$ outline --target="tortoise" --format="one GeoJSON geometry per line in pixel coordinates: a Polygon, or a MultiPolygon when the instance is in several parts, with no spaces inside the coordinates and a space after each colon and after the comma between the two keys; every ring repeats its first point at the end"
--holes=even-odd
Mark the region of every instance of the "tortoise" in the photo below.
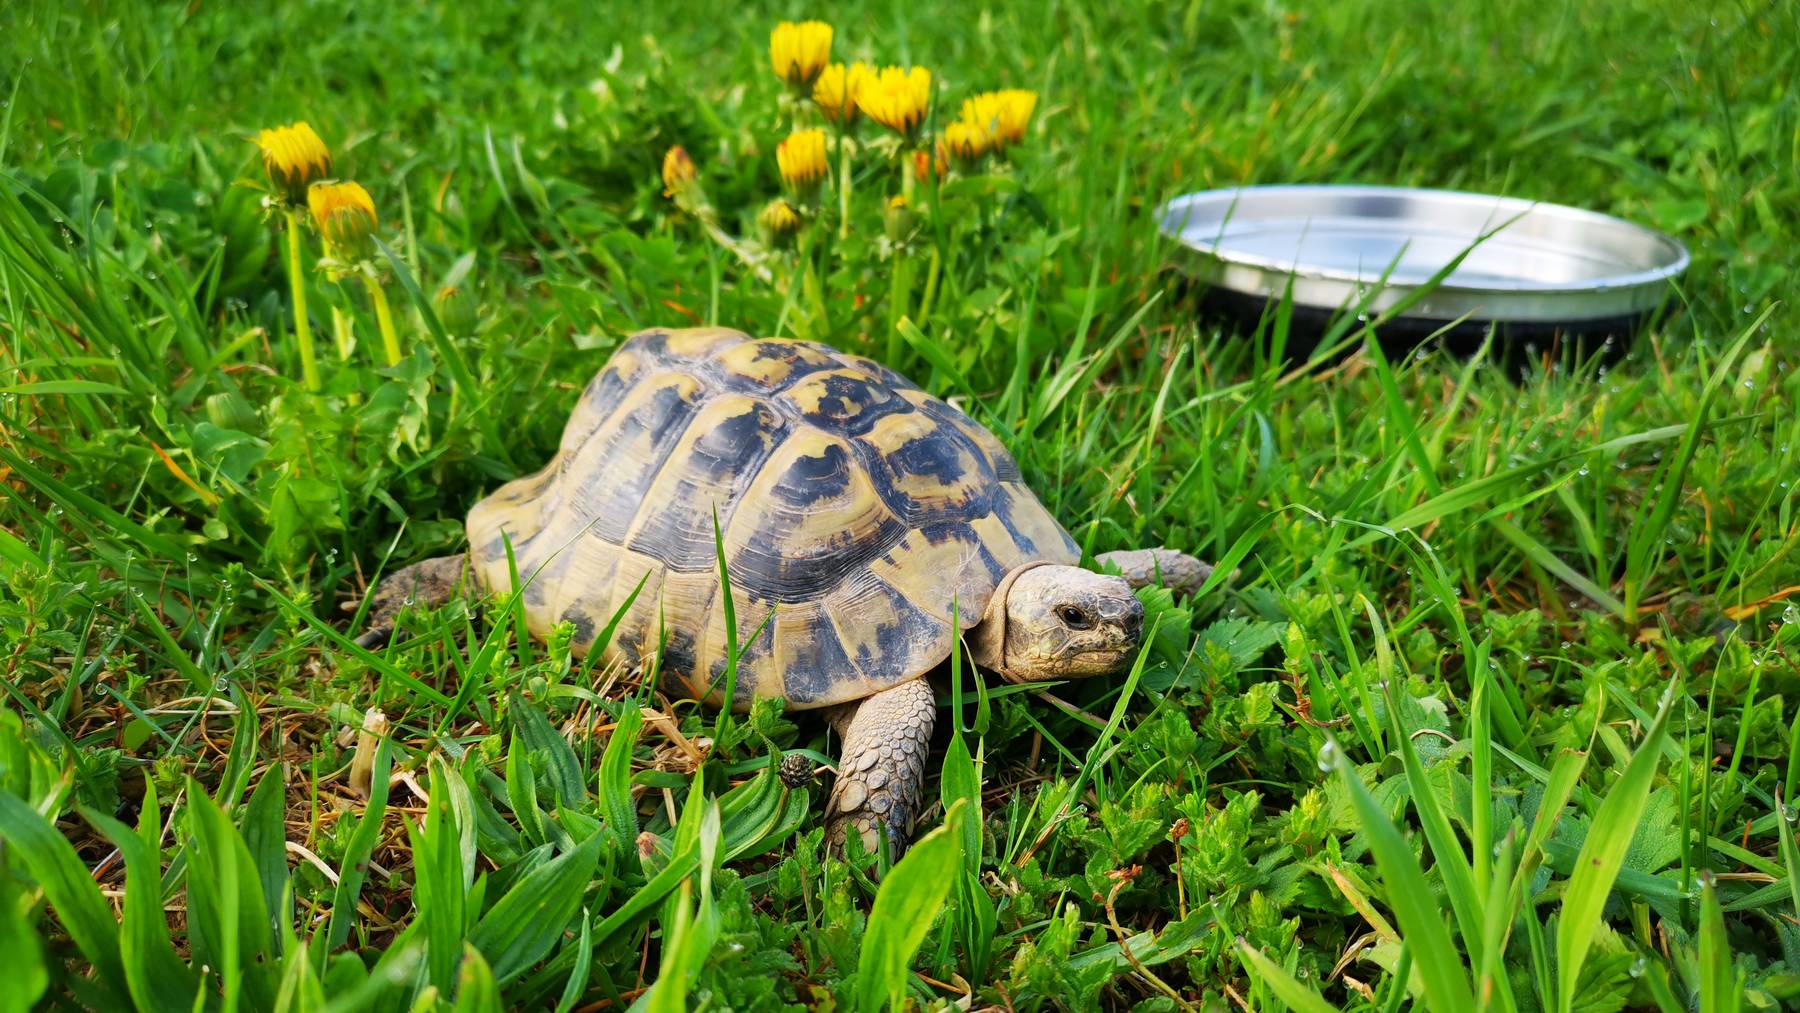
{"type": "Polygon", "coordinates": [[[1099,555],[1119,576],[1084,570],[1076,543],[1033,494],[1003,443],[969,416],[875,361],[810,341],[758,338],[727,328],[646,330],[623,343],[580,395],[553,459],[538,473],[503,485],[468,511],[466,554],[425,560],[391,574],[375,589],[364,647],[385,642],[403,605],[447,601],[466,575],[484,590],[507,594],[519,574],[526,625],[540,638],[562,622],[573,626],[572,651],[584,656],[622,607],[604,659],[638,665],[659,653],[662,690],[722,705],[729,636],[718,564],[722,546],[740,653],[730,705],[745,710],[757,696],[782,697],[788,709],[823,709],[842,744],[826,812],[829,840],[839,847],[853,830],[872,852],[884,833],[892,856],[904,852],[919,810],[936,702],[926,675],[948,659],[958,640],[954,608],[976,663],[1014,683],[1114,674],[1132,659],[1142,637],[1143,609],[1132,588],[1158,581],[1192,593],[1212,570],[1192,556],[1161,548],[1099,555]]]}

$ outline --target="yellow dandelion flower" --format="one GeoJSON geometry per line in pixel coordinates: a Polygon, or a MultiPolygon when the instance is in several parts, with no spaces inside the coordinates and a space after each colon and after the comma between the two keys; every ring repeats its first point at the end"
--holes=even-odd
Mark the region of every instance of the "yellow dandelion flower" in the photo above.
{"type": "Polygon", "coordinates": [[[664,196],[673,197],[690,186],[697,178],[698,173],[696,164],[681,145],[675,145],[667,151],[662,161],[661,174],[665,185],[664,196]]]}
{"type": "Polygon", "coordinates": [[[308,191],[307,203],[315,224],[324,240],[328,254],[337,259],[351,261],[367,258],[372,249],[371,238],[378,223],[377,213],[371,197],[364,187],[353,181],[313,184],[308,191]]]}
{"type": "Polygon", "coordinates": [[[924,68],[915,66],[909,70],[898,67],[886,67],[868,77],[855,94],[856,103],[863,113],[878,123],[906,137],[910,137],[924,120],[931,100],[931,74],[924,68]]]}
{"type": "Polygon", "coordinates": [[[845,126],[854,122],[858,111],[855,99],[857,92],[873,73],[867,64],[859,61],[847,66],[840,64],[831,64],[824,69],[813,86],[812,97],[815,104],[829,122],[845,126]]]}
{"type": "Polygon", "coordinates": [[[757,220],[760,226],[776,239],[782,239],[792,235],[798,231],[802,224],[800,216],[794,207],[786,200],[778,198],[771,201],[759,212],[757,220]]]}
{"type": "Polygon", "coordinates": [[[821,129],[807,129],[793,132],[778,145],[776,155],[781,176],[788,185],[798,191],[806,191],[818,185],[826,176],[828,169],[825,134],[821,129]]]}
{"type": "Polygon", "coordinates": [[[271,183],[289,204],[298,205],[305,203],[310,184],[331,175],[332,159],[328,148],[309,124],[301,120],[288,125],[260,131],[253,140],[261,150],[265,168],[271,183]]]}
{"type": "Polygon", "coordinates": [[[943,130],[942,144],[957,161],[966,164],[972,163],[980,159],[988,151],[989,137],[988,132],[968,121],[960,121],[949,124],[943,130]]]}
{"type": "Polygon", "coordinates": [[[979,94],[965,101],[961,108],[961,120],[985,131],[989,136],[991,146],[997,150],[1022,140],[1036,105],[1037,95],[1032,91],[1017,88],[979,94]]]}
{"type": "Polygon", "coordinates": [[[770,56],[775,73],[790,85],[799,88],[811,85],[828,63],[833,36],[833,26],[820,21],[790,22],[783,21],[772,31],[770,39],[770,56]]]}

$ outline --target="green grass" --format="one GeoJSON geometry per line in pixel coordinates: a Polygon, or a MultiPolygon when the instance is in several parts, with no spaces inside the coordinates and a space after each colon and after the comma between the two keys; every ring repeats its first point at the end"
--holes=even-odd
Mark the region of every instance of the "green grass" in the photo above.
{"type": "Polygon", "coordinates": [[[1768,1010],[1800,998],[1800,710],[1800,487],[1800,311],[1799,15],[1793,5],[1330,3],[884,5],[869,13],[674,5],[16,3],[0,19],[0,907],[0,1008],[860,1008],[891,996],[1017,1009],[1768,1010]],[[875,355],[970,410],[1012,447],[1036,490],[1090,552],[1161,543],[1234,564],[1238,577],[1193,603],[1147,593],[1157,636],[1130,678],[1056,688],[1068,710],[957,673],[959,709],[941,722],[924,831],[950,823],[880,883],[821,853],[820,788],[783,788],[775,753],[832,754],[822,722],[766,707],[728,720],[645,693],[635,677],[520,638],[514,603],[456,604],[411,620],[408,644],[376,654],[349,645],[367,581],[405,562],[458,549],[469,504],[549,456],[582,384],[633,330],[698,322],[816,338],[875,355]],[[1612,366],[1545,361],[1522,378],[1432,353],[1391,361],[1366,348],[1327,368],[1290,370],[1196,310],[1149,222],[1157,201],[1187,189],[1276,180],[1465,187],[1592,206],[1672,231],[1695,255],[1672,314],[1612,366]],[[1040,92],[1032,135],[995,177],[921,190],[919,230],[898,262],[880,223],[898,175],[876,154],[858,156],[851,236],[768,256],[766,280],[664,199],[658,165],[673,143],[693,153],[724,233],[753,237],[788,121],[765,52],[776,19],[811,14],[836,22],[836,56],[930,66],[944,110],[990,86],[1040,92]],[[264,224],[251,133],[304,117],[381,208],[384,275],[408,358],[388,369],[362,286],[307,280],[324,391],[304,391],[280,236],[264,224]],[[357,762],[357,732],[372,709],[388,720],[357,762]],[[340,359],[332,309],[349,319],[357,347],[340,359]],[[372,798],[350,791],[352,765],[371,773],[372,798]]]}

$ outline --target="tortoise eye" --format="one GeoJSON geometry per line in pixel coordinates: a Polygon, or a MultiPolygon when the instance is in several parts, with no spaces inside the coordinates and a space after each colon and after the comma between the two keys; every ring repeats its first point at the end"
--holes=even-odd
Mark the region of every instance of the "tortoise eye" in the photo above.
{"type": "Polygon", "coordinates": [[[1072,629],[1083,630],[1090,628],[1095,624],[1091,615],[1080,608],[1070,605],[1064,605],[1057,608],[1057,616],[1065,625],[1072,629]]]}

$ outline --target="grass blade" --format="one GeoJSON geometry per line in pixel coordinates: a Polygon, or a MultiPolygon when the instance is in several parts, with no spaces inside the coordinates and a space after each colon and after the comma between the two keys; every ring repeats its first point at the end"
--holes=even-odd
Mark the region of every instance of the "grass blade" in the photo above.
{"type": "Polygon", "coordinates": [[[1676,698],[1674,682],[1670,683],[1650,730],[1633,755],[1621,777],[1605,797],[1595,815],[1563,897],[1557,940],[1558,1009],[1566,1013],[1574,1008],[1576,986],[1604,908],[1649,795],[1655,771],[1660,762],[1668,721],[1676,698]]]}
{"type": "Polygon", "coordinates": [[[275,764],[265,773],[252,794],[243,816],[243,836],[270,913],[271,952],[278,955],[282,952],[284,928],[292,924],[293,916],[285,848],[286,836],[283,821],[285,800],[285,782],[280,764],[275,764]]]}
{"type": "Polygon", "coordinates": [[[161,822],[153,794],[147,797],[142,819],[146,833],[135,832],[110,816],[83,808],[82,816],[120,850],[126,869],[126,885],[121,938],[121,957],[131,996],[140,1009],[179,1009],[191,1003],[198,984],[190,968],[176,954],[162,908],[160,864],[151,842],[161,837],[161,822]]]}
{"type": "Polygon", "coordinates": [[[465,878],[461,849],[463,837],[447,784],[460,782],[437,760],[433,767],[432,790],[423,826],[415,827],[409,822],[407,828],[412,844],[414,872],[414,902],[425,929],[425,951],[428,980],[445,993],[453,986],[463,948],[467,916],[468,884],[465,878]]]}
{"type": "Polygon", "coordinates": [[[579,760],[571,746],[535,705],[523,699],[516,692],[510,695],[509,712],[515,723],[515,734],[521,738],[534,756],[544,761],[551,796],[557,806],[577,809],[587,801],[587,791],[579,760]]]}
{"type": "Polygon", "coordinates": [[[102,980],[123,996],[128,989],[120,954],[120,927],[75,850],[44,816],[13,795],[0,792],[0,839],[5,841],[8,853],[22,859],[84,957],[93,965],[102,980]]]}
{"type": "Polygon", "coordinates": [[[1454,1011],[1474,1010],[1474,1002],[1466,966],[1455,948],[1432,893],[1403,836],[1375,800],[1335,741],[1328,740],[1327,750],[1336,755],[1335,769],[1352,799],[1352,803],[1387,890],[1387,900],[1396,917],[1405,945],[1413,952],[1431,1010],[1454,1011]]]}
{"type": "Polygon", "coordinates": [[[9,877],[0,878],[0,974],[10,987],[0,990],[0,1013],[26,1013],[34,1008],[49,985],[49,975],[39,929],[31,921],[23,894],[26,887],[9,877]]]}
{"type": "Polygon", "coordinates": [[[351,836],[339,869],[339,879],[333,894],[332,907],[324,945],[315,958],[320,960],[347,941],[355,916],[355,906],[367,875],[369,859],[379,838],[389,792],[389,781],[392,764],[392,743],[384,736],[378,743],[372,769],[369,799],[351,836]]]}
{"type": "Polygon", "coordinates": [[[270,1007],[275,992],[270,963],[269,912],[249,849],[226,813],[192,777],[186,784],[189,865],[187,871],[189,907],[189,935],[196,956],[221,975],[225,1011],[235,1010],[241,1002],[256,1010],[270,1007]]]}
{"type": "Polygon", "coordinates": [[[470,941],[480,952],[491,957],[492,973],[501,983],[512,979],[551,951],[578,910],[593,873],[604,837],[594,833],[572,850],[532,870],[499,899],[470,934],[470,941]]]}
{"type": "Polygon", "coordinates": [[[958,801],[946,816],[944,824],[921,839],[888,873],[882,883],[869,916],[858,967],[858,1005],[860,1010],[875,1011],[886,1005],[895,1010],[903,1009],[911,961],[943,906],[960,860],[962,820],[967,818],[966,805],[958,801]]]}
{"type": "Polygon", "coordinates": [[[635,851],[638,828],[636,807],[631,795],[630,768],[633,751],[642,728],[643,714],[634,700],[624,701],[618,721],[609,738],[601,759],[599,787],[601,808],[605,817],[606,831],[611,836],[619,856],[629,856],[635,851]]]}
{"type": "Polygon", "coordinates": [[[1472,867],[1441,806],[1411,740],[1400,720],[1400,701],[1387,632],[1373,604],[1364,597],[1363,604],[1373,628],[1379,673],[1386,690],[1389,729],[1400,751],[1409,795],[1449,898],[1466,951],[1474,952],[1482,935],[1481,900],[1476,894],[1472,867]]]}
{"type": "Polygon", "coordinates": [[[1253,977],[1258,977],[1281,1001],[1298,1013],[1338,1013],[1337,1008],[1324,999],[1315,991],[1295,978],[1284,968],[1240,936],[1236,945],[1253,977]]]}
{"type": "Polygon", "coordinates": [[[1702,873],[1701,920],[1699,930],[1699,1013],[1738,1013],[1743,985],[1736,972],[1714,880],[1709,873],[1702,873]]]}

